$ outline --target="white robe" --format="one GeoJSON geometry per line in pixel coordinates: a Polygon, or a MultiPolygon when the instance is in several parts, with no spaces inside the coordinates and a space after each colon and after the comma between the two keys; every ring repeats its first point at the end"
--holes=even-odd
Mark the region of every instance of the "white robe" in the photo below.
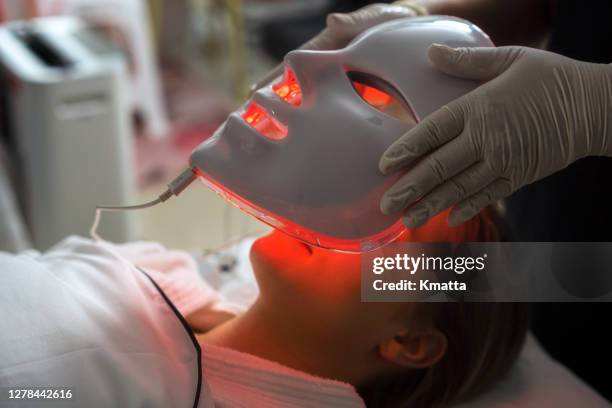
{"type": "MultiPolygon", "coordinates": [[[[62,401],[62,407],[213,407],[210,393],[202,380],[199,348],[168,302],[147,276],[124,258],[109,244],[97,244],[81,238],[70,237],[44,254],[30,252],[15,256],[0,253],[0,368],[0,388],[4,394],[11,388],[37,387],[41,389],[60,388],[71,391],[72,398],[62,401]]],[[[1,395],[0,406],[30,406],[34,401],[7,399],[8,395],[1,395]]]]}

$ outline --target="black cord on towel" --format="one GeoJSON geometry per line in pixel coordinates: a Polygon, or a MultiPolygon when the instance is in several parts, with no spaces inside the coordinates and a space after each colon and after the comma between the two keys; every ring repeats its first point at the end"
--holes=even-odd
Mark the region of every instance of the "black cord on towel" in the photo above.
{"type": "Polygon", "coordinates": [[[99,225],[102,211],[124,211],[137,210],[149,208],[166,201],[173,196],[177,196],[189,186],[197,177],[192,167],[190,167],[184,171],[169,184],[167,189],[155,199],[149,202],[141,204],[129,206],[97,206],[93,223],[90,229],[90,236],[97,241],[101,240],[101,238],[97,233],[97,229],[99,225]]]}

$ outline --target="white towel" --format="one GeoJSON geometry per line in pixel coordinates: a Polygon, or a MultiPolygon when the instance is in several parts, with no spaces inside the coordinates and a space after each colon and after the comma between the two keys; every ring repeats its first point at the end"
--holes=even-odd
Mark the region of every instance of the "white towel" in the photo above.
{"type": "Polygon", "coordinates": [[[202,359],[205,377],[213,396],[216,407],[249,408],[267,407],[265,408],[313,408],[328,407],[347,408],[366,407],[352,385],[343,382],[321,378],[251,355],[228,349],[211,345],[202,345],[202,359]]]}

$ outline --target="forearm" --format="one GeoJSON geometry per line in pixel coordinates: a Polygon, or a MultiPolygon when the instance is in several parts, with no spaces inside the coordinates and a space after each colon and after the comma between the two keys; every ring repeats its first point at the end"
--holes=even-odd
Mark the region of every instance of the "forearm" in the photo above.
{"type": "Polygon", "coordinates": [[[489,34],[496,45],[519,45],[536,46],[542,43],[550,29],[553,0],[414,0],[413,3],[425,8],[429,14],[451,15],[463,18],[476,24],[489,34]]]}

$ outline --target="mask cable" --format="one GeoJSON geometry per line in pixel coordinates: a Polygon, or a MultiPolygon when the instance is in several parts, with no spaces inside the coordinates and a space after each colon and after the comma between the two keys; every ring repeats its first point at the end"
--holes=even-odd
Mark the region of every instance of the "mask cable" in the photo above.
{"type": "Polygon", "coordinates": [[[96,233],[99,225],[102,212],[106,211],[110,212],[119,211],[137,210],[149,208],[157,205],[166,201],[173,196],[177,196],[185,190],[197,177],[194,169],[190,167],[182,172],[180,175],[167,185],[167,189],[155,199],[149,202],[137,205],[129,206],[97,206],[93,223],[90,229],[90,235],[96,242],[103,239],[96,233]]]}

